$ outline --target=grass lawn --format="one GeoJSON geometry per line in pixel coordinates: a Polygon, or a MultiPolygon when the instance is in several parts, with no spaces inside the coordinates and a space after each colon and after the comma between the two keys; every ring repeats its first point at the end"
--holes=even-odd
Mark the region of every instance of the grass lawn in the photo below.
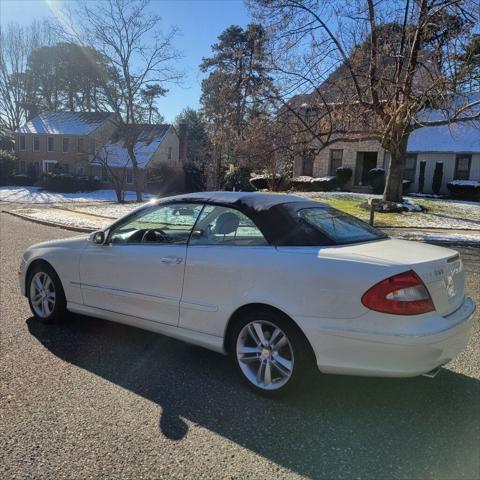
{"type": "MultiPolygon", "coordinates": [[[[480,203],[455,201],[451,200],[409,198],[409,200],[427,208],[427,213],[412,212],[392,213],[375,213],[375,226],[382,227],[440,228],[451,229],[480,229],[480,203]]],[[[316,193],[302,193],[297,193],[328,204],[333,207],[367,221],[369,220],[369,211],[361,208],[360,204],[364,203],[372,195],[353,194],[340,192],[316,193]]]]}

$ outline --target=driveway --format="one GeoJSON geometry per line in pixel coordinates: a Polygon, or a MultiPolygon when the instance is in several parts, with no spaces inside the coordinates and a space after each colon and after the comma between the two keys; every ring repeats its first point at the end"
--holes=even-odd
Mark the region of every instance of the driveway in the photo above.
{"type": "MultiPolygon", "coordinates": [[[[465,352],[445,368],[436,378],[388,379],[318,376],[308,390],[293,397],[272,401],[251,393],[242,386],[228,360],[220,355],[155,334],[104,321],[72,315],[66,323],[58,326],[44,326],[32,320],[26,300],[19,295],[16,274],[21,253],[29,244],[54,238],[73,236],[72,232],[31,223],[2,214],[0,218],[1,251],[0,400],[0,478],[53,478],[58,479],[113,478],[260,478],[471,479],[480,477],[480,327],[477,313],[472,340],[465,352]]],[[[467,291],[480,305],[480,252],[473,248],[461,248],[468,275],[467,291]]]]}

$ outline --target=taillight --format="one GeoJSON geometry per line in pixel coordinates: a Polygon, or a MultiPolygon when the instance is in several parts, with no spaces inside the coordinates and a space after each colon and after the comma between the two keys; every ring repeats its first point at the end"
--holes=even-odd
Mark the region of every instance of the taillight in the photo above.
{"type": "Polygon", "coordinates": [[[406,272],[390,277],[378,283],[369,289],[362,297],[362,304],[372,310],[384,313],[406,315],[415,315],[429,312],[434,310],[433,302],[425,285],[418,275],[411,270],[406,272]]]}

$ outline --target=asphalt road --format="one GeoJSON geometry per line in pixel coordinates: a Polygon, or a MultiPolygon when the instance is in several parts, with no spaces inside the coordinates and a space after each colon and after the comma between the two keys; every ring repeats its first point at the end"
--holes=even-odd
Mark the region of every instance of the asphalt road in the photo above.
{"type": "MultiPolygon", "coordinates": [[[[91,478],[267,478],[464,479],[480,478],[480,321],[477,313],[473,337],[467,349],[434,379],[376,379],[318,375],[307,390],[285,399],[272,401],[255,395],[241,385],[227,359],[220,355],[151,333],[104,321],[72,315],[66,323],[58,326],[44,326],[32,320],[26,300],[19,295],[16,272],[22,252],[29,244],[54,238],[71,236],[72,232],[31,223],[1,214],[0,434],[0,478],[86,479],[91,478]]],[[[480,305],[480,251],[461,247],[468,275],[467,291],[480,305]]]]}

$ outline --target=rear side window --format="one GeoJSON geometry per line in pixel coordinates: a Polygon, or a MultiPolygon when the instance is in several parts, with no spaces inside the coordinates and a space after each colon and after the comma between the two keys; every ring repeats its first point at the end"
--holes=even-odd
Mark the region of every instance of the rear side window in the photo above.
{"type": "Polygon", "coordinates": [[[298,215],[302,219],[325,235],[337,244],[346,244],[377,240],[387,238],[386,234],[379,230],[374,228],[353,216],[328,207],[314,207],[299,210],[298,215]]]}
{"type": "Polygon", "coordinates": [[[251,219],[239,211],[231,208],[220,206],[206,205],[194,228],[190,241],[190,245],[217,245],[240,246],[264,246],[268,244],[259,228],[253,223],[251,219]]]}

